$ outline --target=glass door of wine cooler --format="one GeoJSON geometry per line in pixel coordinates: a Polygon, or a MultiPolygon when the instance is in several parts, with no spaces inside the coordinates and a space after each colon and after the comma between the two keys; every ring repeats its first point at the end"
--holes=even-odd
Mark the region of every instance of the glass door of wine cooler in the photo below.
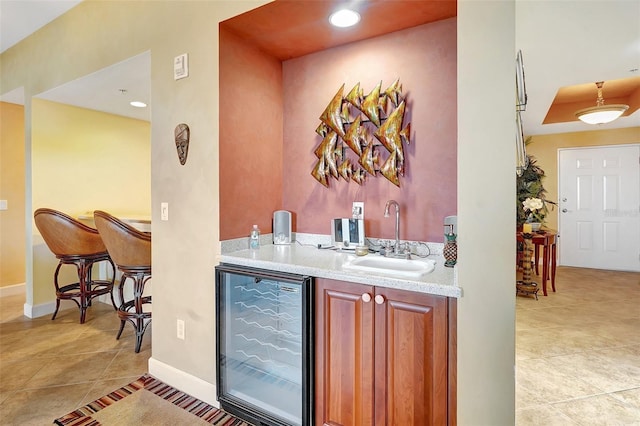
{"type": "Polygon", "coordinates": [[[310,350],[311,302],[311,278],[303,276],[229,265],[216,266],[216,299],[218,326],[217,333],[218,360],[217,364],[218,398],[224,409],[259,425],[297,425],[310,424],[312,400],[312,354],[310,350]]]}

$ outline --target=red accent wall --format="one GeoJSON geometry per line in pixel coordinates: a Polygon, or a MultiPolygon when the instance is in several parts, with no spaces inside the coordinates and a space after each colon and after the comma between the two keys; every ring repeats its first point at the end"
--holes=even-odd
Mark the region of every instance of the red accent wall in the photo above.
{"type": "Polygon", "coordinates": [[[282,65],[280,61],[264,53],[230,33],[220,29],[220,63],[219,67],[220,103],[219,107],[220,127],[219,131],[220,177],[220,239],[224,240],[248,236],[253,223],[258,225],[263,233],[271,232],[271,220],[273,211],[281,209],[282,204],[283,148],[283,96],[282,65]]]}
{"type": "Polygon", "coordinates": [[[365,201],[365,232],[372,237],[393,238],[394,218],[382,217],[386,200],[395,199],[401,205],[401,239],[443,241],[443,217],[456,214],[457,158],[456,19],[452,18],[337,47],[280,63],[221,30],[220,51],[220,201],[221,240],[246,236],[252,223],[258,223],[263,232],[271,232],[272,211],[283,209],[293,212],[293,231],[328,235],[330,218],[350,216],[352,201],[365,201]],[[313,152],[322,139],[314,132],[320,122],[318,118],[343,82],[347,93],[358,81],[366,94],[381,81],[383,90],[398,78],[402,84],[408,107],[404,123],[411,122],[411,145],[405,146],[406,170],[398,188],[382,176],[370,178],[361,186],[353,182],[331,179],[329,189],[322,186],[310,174],[316,160],[313,152]]]}
{"type": "Polygon", "coordinates": [[[328,234],[330,218],[351,216],[352,201],[365,201],[365,233],[372,237],[393,238],[395,217],[383,218],[384,206],[387,200],[395,199],[401,206],[401,239],[443,241],[443,217],[456,214],[457,173],[456,70],[456,18],[451,18],[328,50],[283,62],[284,100],[284,162],[283,209],[295,212],[297,232],[328,234]],[[331,178],[329,189],[325,188],[310,175],[316,159],[313,152],[322,139],[313,132],[320,123],[318,118],[341,85],[345,82],[345,95],[358,81],[366,96],[381,80],[383,90],[399,78],[409,107],[403,123],[411,122],[411,145],[405,147],[406,169],[399,188],[382,176],[369,177],[363,185],[331,178]]]}

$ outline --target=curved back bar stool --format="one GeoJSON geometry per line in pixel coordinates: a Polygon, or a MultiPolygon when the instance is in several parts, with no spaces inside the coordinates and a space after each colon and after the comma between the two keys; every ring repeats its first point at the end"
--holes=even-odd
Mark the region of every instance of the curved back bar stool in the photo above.
{"type": "Polygon", "coordinates": [[[140,231],[106,212],[97,210],[94,214],[94,221],[111,257],[123,275],[118,290],[121,303],[117,312],[121,322],[120,328],[117,337],[119,339],[123,331],[126,321],[130,322],[134,326],[136,337],[135,353],[139,353],[144,333],[151,322],[151,311],[143,305],[152,304],[151,296],[143,296],[145,284],[151,277],[151,234],[140,231]],[[133,300],[124,300],[124,286],[129,279],[133,284],[133,300]]]}
{"type": "Polygon", "coordinates": [[[80,324],[85,322],[87,308],[91,305],[91,299],[104,294],[110,294],[112,305],[116,308],[113,293],[113,289],[115,277],[115,267],[97,230],[88,226],[61,212],[47,208],[39,208],[34,213],[35,223],[47,246],[59,261],[54,274],[54,282],[56,294],[56,308],[51,320],[56,318],[60,305],[60,300],[72,300],[77,304],[80,310],[80,324]],[[59,280],[59,271],[64,264],[73,265],[77,268],[78,281],[70,284],[60,285],[59,280]],[[95,280],[92,276],[93,265],[100,262],[107,262],[111,267],[111,280],[95,280]]]}

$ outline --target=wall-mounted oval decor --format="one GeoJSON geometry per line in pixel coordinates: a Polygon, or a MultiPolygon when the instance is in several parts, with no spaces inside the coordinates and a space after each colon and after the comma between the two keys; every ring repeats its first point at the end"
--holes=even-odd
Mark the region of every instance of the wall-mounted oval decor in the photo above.
{"type": "Polygon", "coordinates": [[[181,165],[185,165],[187,158],[190,139],[190,130],[188,125],[184,123],[180,123],[175,127],[174,132],[174,138],[178,156],[181,165]]]}
{"type": "Polygon", "coordinates": [[[310,174],[325,187],[329,187],[329,178],[352,180],[362,185],[368,176],[382,175],[397,186],[401,186],[399,176],[404,176],[405,160],[403,143],[410,144],[410,123],[403,128],[403,123],[406,106],[402,92],[402,85],[397,80],[382,92],[382,81],[365,97],[359,82],[344,96],[344,83],[334,96],[320,117],[321,123],[316,129],[316,133],[321,136],[322,140],[314,152],[318,160],[310,174]]]}

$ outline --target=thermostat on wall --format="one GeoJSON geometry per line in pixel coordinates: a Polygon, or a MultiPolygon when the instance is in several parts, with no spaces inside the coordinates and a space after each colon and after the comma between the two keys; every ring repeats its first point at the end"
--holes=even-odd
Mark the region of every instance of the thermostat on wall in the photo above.
{"type": "Polygon", "coordinates": [[[187,53],[174,57],[174,80],[182,79],[183,78],[188,77],[189,73],[188,66],[188,55],[187,53]]]}

